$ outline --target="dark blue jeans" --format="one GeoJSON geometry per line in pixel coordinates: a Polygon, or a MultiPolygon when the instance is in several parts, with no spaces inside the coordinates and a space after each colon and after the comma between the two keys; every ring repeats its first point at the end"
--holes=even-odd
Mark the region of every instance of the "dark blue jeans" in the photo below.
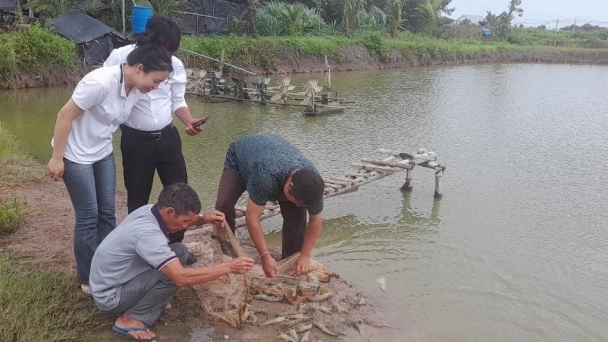
{"type": "Polygon", "coordinates": [[[64,158],[65,168],[63,179],[66,185],[75,213],[74,242],[74,251],[77,267],[77,277],[80,282],[88,284],[91,263],[94,252],[99,244],[116,226],[115,207],[116,171],[114,153],[92,164],[79,164],[68,160],[64,158]]]}

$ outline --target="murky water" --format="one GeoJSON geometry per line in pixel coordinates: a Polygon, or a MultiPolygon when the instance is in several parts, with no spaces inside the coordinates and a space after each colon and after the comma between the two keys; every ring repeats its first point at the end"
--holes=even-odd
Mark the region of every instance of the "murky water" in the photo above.
{"type": "MultiPolygon", "coordinates": [[[[463,66],[335,74],[332,82],[340,95],[357,102],[354,109],[328,117],[303,117],[296,109],[260,107],[249,104],[203,104],[190,97],[191,110],[198,116],[212,116],[201,137],[183,137],[191,182],[201,195],[206,209],[213,205],[226,148],[232,140],[249,133],[280,133],[298,145],[316,164],[324,176],[339,176],[362,157],[381,157],[374,152],[382,147],[410,152],[420,147],[434,150],[448,167],[444,179],[444,199],[433,200],[434,172],[419,168],[414,171],[414,192],[402,194],[399,190],[405,175],[400,173],[362,187],[359,191],[326,201],[324,231],[316,246],[314,256],[366,291],[372,298],[385,303],[388,312],[420,341],[608,341],[608,262],[608,233],[606,229],[608,190],[608,66],[524,65],[463,66]],[[373,277],[385,274],[387,290],[382,293],[373,277]]],[[[51,155],[50,142],[56,113],[69,97],[70,89],[48,89],[0,93],[0,122],[27,144],[27,148],[45,163],[51,155]]],[[[279,243],[279,218],[263,222],[274,244],[279,243]]]]}

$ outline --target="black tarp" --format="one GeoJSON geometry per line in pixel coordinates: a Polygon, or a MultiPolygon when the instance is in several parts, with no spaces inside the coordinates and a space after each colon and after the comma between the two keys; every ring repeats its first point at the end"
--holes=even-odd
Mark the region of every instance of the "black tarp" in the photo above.
{"type": "Polygon", "coordinates": [[[196,0],[191,2],[191,7],[187,12],[191,14],[182,14],[180,22],[181,29],[183,33],[188,34],[206,35],[211,34],[225,35],[229,33],[229,18],[247,22],[251,22],[251,14],[249,8],[238,4],[219,0],[196,0]]]}
{"type": "Polygon", "coordinates": [[[53,25],[56,31],[61,35],[73,41],[81,47],[86,63],[91,65],[102,61],[106,59],[114,48],[115,42],[127,39],[112,28],[93,18],[83,13],[73,12],[57,17],[53,19],[53,25]]]}
{"type": "Polygon", "coordinates": [[[11,0],[0,0],[0,10],[5,11],[14,11],[14,2],[11,0]]]}

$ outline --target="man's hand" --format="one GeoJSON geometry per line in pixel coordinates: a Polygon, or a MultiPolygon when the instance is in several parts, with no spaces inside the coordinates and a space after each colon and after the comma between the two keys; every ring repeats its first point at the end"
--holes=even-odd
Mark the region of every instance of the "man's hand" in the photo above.
{"type": "Polygon", "coordinates": [[[47,170],[48,168],[50,178],[51,178],[56,181],[60,180],[63,176],[65,167],[64,163],[62,159],[52,158],[51,159],[47,165],[47,170]]]}
{"type": "Polygon", "coordinates": [[[271,278],[275,277],[278,273],[278,266],[275,259],[269,254],[264,254],[261,259],[262,267],[266,276],[269,278],[271,278]]]}
{"type": "Polygon", "coordinates": [[[238,257],[229,262],[228,264],[230,271],[230,273],[237,274],[243,274],[249,272],[252,268],[254,264],[254,260],[250,258],[246,257],[238,257]]]}
{"type": "Polygon", "coordinates": [[[225,219],[225,214],[217,210],[214,210],[209,212],[203,213],[202,218],[202,224],[206,223],[219,224],[223,223],[225,219]]]}
{"type": "Polygon", "coordinates": [[[297,276],[307,274],[312,270],[311,265],[310,257],[300,254],[300,255],[297,260],[295,266],[295,273],[297,276]]]}
{"type": "Polygon", "coordinates": [[[199,126],[195,128],[192,126],[194,126],[198,123],[206,119],[193,119],[189,121],[188,122],[185,128],[185,131],[188,135],[193,136],[197,135],[202,132],[204,124],[199,126]]]}

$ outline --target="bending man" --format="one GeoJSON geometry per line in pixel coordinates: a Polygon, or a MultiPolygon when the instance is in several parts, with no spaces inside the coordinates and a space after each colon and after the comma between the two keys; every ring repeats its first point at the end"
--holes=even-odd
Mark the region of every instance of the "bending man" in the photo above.
{"type": "Polygon", "coordinates": [[[156,335],[148,328],[153,325],[180,287],[203,283],[231,273],[240,274],[248,272],[254,263],[252,258],[237,258],[227,263],[205,268],[184,268],[188,254],[185,246],[180,242],[169,244],[169,233],[183,232],[189,227],[206,222],[223,222],[224,214],[216,211],[200,214],[201,203],[193,189],[184,183],[176,183],[163,188],[156,205],[146,205],[129,214],[125,220],[108,235],[98,247],[93,257],[89,281],[95,302],[100,309],[106,312],[120,315],[111,328],[115,332],[137,341],[151,341],[156,335]]]}
{"type": "Polygon", "coordinates": [[[291,143],[278,135],[250,135],[239,139],[232,143],[228,149],[219,186],[216,209],[224,213],[227,221],[234,232],[235,228],[235,204],[246,189],[249,194],[246,211],[246,222],[249,233],[258,250],[266,277],[274,277],[278,271],[276,260],[271,256],[264,238],[260,218],[268,201],[278,201],[283,219],[282,232],[282,258],[301,252],[295,266],[296,275],[310,272],[310,257],[312,249],[322,229],[322,219],[324,183],[313,164],[291,143]],[[311,215],[307,224],[307,212],[311,215]]]}

